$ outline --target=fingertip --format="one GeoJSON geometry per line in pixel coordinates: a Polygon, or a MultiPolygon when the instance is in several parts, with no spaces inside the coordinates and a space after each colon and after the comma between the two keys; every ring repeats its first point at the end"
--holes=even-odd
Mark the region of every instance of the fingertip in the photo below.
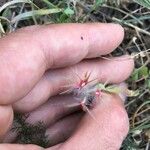
{"type": "Polygon", "coordinates": [[[127,79],[128,79],[132,72],[134,68],[134,60],[129,57],[131,56],[127,55],[124,55],[124,56],[102,59],[101,62],[101,66],[102,66],[100,70],[105,70],[103,71],[99,71],[99,75],[101,76],[101,81],[105,82],[107,81],[111,83],[116,83],[114,84],[122,82],[127,79]]]}
{"type": "Polygon", "coordinates": [[[107,24],[109,25],[109,27],[111,30],[110,34],[112,34],[112,42],[113,40],[112,45],[112,50],[110,52],[113,50],[114,50],[120,45],[124,38],[124,29],[120,24],[112,23],[107,24]]]}
{"type": "MultiPolygon", "coordinates": [[[[124,29],[120,24],[114,23],[110,23],[110,24],[114,30],[118,32],[118,35],[119,37],[121,43],[123,39],[124,37],[125,32],[124,34],[124,29]]],[[[116,35],[115,34],[115,36],[116,36],[116,35]]]]}
{"type": "Polygon", "coordinates": [[[133,71],[134,67],[135,67],[134,63],[134,59],[131,58],[130,55],[124,55],[119,58],[120,62],[119,62],[121,67],[122,64],[122,67],[120,68],[124,69],[124,74],[121,76],[124,77],[122,80],[119,81],[123,81],[127,79],[128,77],[129,79],[129,77],[133,71]]]}
{"type": "Polygon", "coordinates": [[[86,57],[89,58],[98,57],[96,56],[104,55],[108,54],[114,50],[119,46],[122,41],[124,37],[124,30],[122,26],[118,24],[110,23],[97,23],[95,24],[90,24],[92,25],[88,26],[88,30],[89,38],[88,38],[90,42],[88,43],[92,43],[89,47],[90,50],[89,51],[86,57]]]}
{"type": "Polygon", "coordinates": [[[112,34],[112,39],[113,37],[114,42],[112,42],[112,49],[114,50],[115,49],[120,45],[124,38],[124,29],[120,24],[112,23],[107,24],[110,26],[112,34]]]}

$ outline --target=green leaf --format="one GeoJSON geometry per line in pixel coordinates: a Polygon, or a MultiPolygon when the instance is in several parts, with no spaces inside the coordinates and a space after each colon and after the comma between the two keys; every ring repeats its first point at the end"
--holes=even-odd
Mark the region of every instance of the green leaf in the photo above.
{"type": "Polygon", "coordinates": [[[141,79],[142,78],[147,78],[149,75],[148,71],[149,73],[148,67],[144,66],[138,69],[135,69],[131,77],[133,81],[136,81],[141,79]]]}
{"type": "Polygon", "coordinates": [[[131,77],[133,81],[137,81],[139,79],[138,74],[138,73],[137,69],[135,69],[131,76],[131,77]]]}
{"type": "Polygon", "coordinates": [[[114,85],[110,85],[106,87],[105,86],[104,84],[100,83],[98,83],[97,88],[106,92],[117,94],[119,94],[121,92],[121,88],[118,86],[114,85]]]}
{"type": "Polygon", "coordinates": [[[150,0],[134,0],[134,1],[143,6],[149,9],[150,9],[150,0]]]}
{"type": "Polygon", "coordinates": [[[105,90],[106,89],[104,84],[100,83],[98,83],[97,86],[97,88],[101,90],[105,90]]]}
{"type": "Polygon", "coordinates": [[[150,89],[150,79],[148,79],[147,81],[146,79],[146,84],[149,89],[150,89]]]}
{"type": "Polygon", "coordinates": [[[95,3],[96,6],[102,5],[106,0],[96,0],[95,3]]]}
{"type": "Polygon", "coordinates": [[[73,10],[69,7],[65,9],[64,12],[66,15],[73,15],[74,14],[74,10],[73,10]]]}
{"type": "Polygon", "coordinates": [[[121,88],[119,86],[113,85],[111,85],[107,87],[106,90],[108,92],[112,93],[117,94],[121,93],[121,88]]]}
{"type": "Polygon", "coordinates": [[[127,89],[126,92],[126,96],[131,97],[135,97],[139,95],[140,94],[139,90],[135,90],[135,91],[127,89]]]}
{"type": "Polygon", "coordinates": [[[143,78],[141,77],[143,77],[147,78],[145,77],[148,77],[148,67],[145,66],[143,67],[139,70],[139,77],[143,78]]]}

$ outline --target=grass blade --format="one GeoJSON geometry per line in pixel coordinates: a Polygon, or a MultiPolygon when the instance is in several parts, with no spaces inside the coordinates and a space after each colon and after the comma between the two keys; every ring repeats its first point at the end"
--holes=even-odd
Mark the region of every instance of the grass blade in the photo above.
{"type": "Polygon", "coordinates": [[[17,3],[32,3],[28,0],[14,0],[6,3],[1,7],[0,8],[0,13],[5,9],[8,7],[17,3]]]}
{"type": "Polygon", "coordinates": [[[134,0],[135,2],[149,9],[150,9],[150,0],[134,0]]]}
{"type": "Polygon", "coordinates": [[[64,10],[62,9],[58,9],[60,8],[56,9],[45,9],[35,10],[23,13],[19,15],[18,15],[12,19],[11,23],[15,23],[16,21],[23,20],[27,19],[34,16],[39,16],[52,14],[61,12],[64,10]]]}

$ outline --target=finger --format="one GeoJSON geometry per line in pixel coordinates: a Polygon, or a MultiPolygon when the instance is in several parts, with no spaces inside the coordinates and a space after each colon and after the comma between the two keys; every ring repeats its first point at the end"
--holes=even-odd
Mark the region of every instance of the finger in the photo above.
{"type": "MultiPolygon", "coordinates": [[[[93,58],[97,57],[101,55],[107,54],[111,52],[122,42],[124,35],[124,31],[122,27],[118,24],[107,23],[94,23],[90,24],[67,24],[51,25],[35,27],[31,27],[35,33],[36,34],[35,38],[39,44],[43,49],[46,57],[47,57],[47,66],[48,68],[52,68],[63,67],[67,65],[75,64],[85,58],[93,58]],[[45,38],[41,39],[41,35],[45,35],[45,38]],[[114,39],[114,34],[116,34],[115,38],[114,39]],[[52,59],[49,58],[54,58],[52,62],[52,59]],[[61,58],[61,63],[59,62],[60,60],[61,58]],[[75,52],[77,53],[75,55],[74,52],[75,52]],[[66,33],[66,29],[67,27],[67,31],[66,33]],[[72,55],[73,52],[74,55],[72,55]],[[116,32],[113,31],[115,30],[116,32]]],[[[29,33],[33,35],[31,32],[30,26],[26,31],[30,30],[29,31],[29,33]]],[[[19,33],[23,31],[22,28],[19,32],[19,33]]]]}
{"type": "Polygon", "coordinates": [[[81,110],[80,104],[79,103],[74,107],[70,107],[74,104],[77,103],[75,99],[71,96],[67,96],[69,95],[65,96],[59,96],[53,97],[47,102],[30,113],[28,119],[27,117],[26,122],[31,123],[29,124],[34,124],[39,122],[39,121],[43,122],[46,127],[51,125],[58,121],[60,119],[67,115],[68,115],[77,111],[81,110]]]}
{"type": "MultiPolygon", "coordinates": [[[[38,123],[41,122],[43,123],[45,127],[52,125],[60,119],[64,117],[80,110],[81,110],[81,108],[79,102],[70,95],[65,95],[67,96],[57,96],[50,98],[47,102],[40,106],[38,108],[27,114],[23,114],[29,116],[25,119],[26,123],[32,124],[33,125],[38,123]],[[76,104],[76,106],[73,105],[76,104]]],[[[4,143],[7,143],[14,142],[17,136],[16,132],[13,132],[15,131],[11,129],[6,135],[3,140],[4,143]]],[[[14,125],[12,128],[16,127],[16,121],[14,121],[14,125]]]]}
{"type": "Polygon", "coordinates": [[[113,24],[66,24],[61,25],[51,25],[39,27],[29,27],[25,29],[22,29],[3,38],[0,41],[1,48],[0,49],[0,68],[1,72],[0,77],[1,82],[0,87],[0,98],[1,96],[0,104],[9,104],[23,97],[32,89],[42,76],[46,69],[62,67],[77,63],[83,59],[89,57],[96,57],[102,54],[106,54],[113,50],[119,45],[123,38],[123,30],[121,26],[113,24]]]}
{"type": "Polygon", "coordinates": [[[104,94],[102,99],[99,105],[98,105],[90,112],[95,115],[96,121],[88,114],[84,117],[73,136],[68,139],[61,147],[60,149],[63,150],[67,150],[71,148],[72,150],[87,149],[97,150],[98,149],[109,149],[114,150],[119,149],[123,140],[127,134],[129,128],[128,126],[129,124],[127,115],[121,102],[119,97],[117,96],[112,96],[104,94]]]}
{"type": "Polygon", "coordinates": [[[9,129],[11,126],[13,119],[13,111],[11,106],[0,106],[0,142],[1,142],[6,133],[9,129]]]}
{"type": "Polygon", "coordinates": [[[61,69],[51,70],[45,74],[45,75],[27,96],[17,102],[13,105],[14,110],[21,112],[27,112],[31,111],[39,106],[45,102],[48,98],[61,92],[63,86],[65,85],[76,84],[79,82],[79,78],[77,76],[73,71],[73,70],[82,78],[84,78],[85,73],[90,71],[92,72],[89,80],[97,79],[101,82],[105,82],[107,81],[110,83],[118,83],[123,81],[128,78],[132,71],[134,67],[134,63],[133,60],[124,59],[128,56],[123,56],[125,57],[120,57],[120,61],[113,60],[103,60],[99,59],[82,61],[82,62],[78,64],[71,67],[72,68],[61,69]],[[72,80],[70,82],[69,78],[70,79],[72,80]]]}
{"type": "MultiPolygon", "coordinates": [[[[81,119],[81,118],[83,115],[82,111],[81,113],[77,112],[78,113],[74,113],[63,118],[59,120],[55,123],[51,125],[46,129],[45,136],[48,141],[49,141],[48,144],[50,146],[55,145],[66,140],[70,136],[77,126],[77,125],[81,119]]],[[[17,134],[18,136],[17,130],[10,130],[5,137],[3,141],[3,143],[16,143],[16,141],[19,141],[19,144],[21,141],[19,140],[23,138],[19,136],[21,138],[17,139],[17,134]]],[[[37,122],[35,122],[34,124],[35,126],[37,122]]],[[[39,133],[35,133],[33,134],[38,134],[39,133]]],[[[41,121],[43,120],[38,120],[41,121]]],[[[33,120],[32,123],[33,125],[33,120]]],[[[35,137],[34,135],[32,136],[35,137]]],[[[24,134],[23,136],[25,136],[24,134]]]]}
{"type": "Polygon", "coordinates": [[[48,137],[49,143],[48,143],[50,147],[63,142],[68,139],[76,128],[78,124],[83,116],[83,113],[75,113],[73,114],[68,116],[64,118],[63,118],[53,125],[49,127],[46,131],[46,136],[48,137]]]}
{"type": "Polygon", "coordinates": [[[29,145],[15,144],[0,144],[0,150],[11,150],[9,149],[14,150],[43,150],[45,149],[38,146],[29,144],[29,145]]]}

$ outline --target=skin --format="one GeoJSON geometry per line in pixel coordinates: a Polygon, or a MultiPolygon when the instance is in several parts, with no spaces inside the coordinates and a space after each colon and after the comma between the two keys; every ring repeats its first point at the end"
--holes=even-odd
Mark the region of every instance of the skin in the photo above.
{"type": "Polygon", "coordinates": [[[109,83],[118,83],[122,82],[129,77],[134,67],[133,59],[122,59],[122,61],[108,60],[103,60],[96,57],[112,52],[121,42],[124,36],[123,28],[119,25],[113,24],[107,24],[97,23],[95,24],[65,24],[59,25],[33,26],[21,29],[0,39],[0,101],[0,137],[2,144],[0,144],[0,149],[3,150],[22,150],[26,149],[31,150],[40,150],[44,149],[35,145],[23,145],[11,144],[11,142],[15,140],[16,135],[9,130],[12,125],[14,111],[22,113],[30,113],[30,115],[26,122],[33,124],[40,120],[46,123],[47,129],[46,133],[52,142],[47,150],[66,150],[70,149],[75,150],[85,149],[90,150],[96,150],[101,149],[114,150],[119,149],[123,140],[127,134],[129,126],[127,114],[124,108],[123,103],[120,97],[116,95],[111,95],[103,93],[99,103],[91,111],[94,115],[96,119],[96,123],[88,113],[84,114],[82,112],[75,113],[79,108],[65,107],[74,101],[71,96],[56,95],[64,90],[62,86],[69,84],[78,82],[78,78],[74,75],[73,70],[78,72],[77,73],[82,77],[86,71],[92,71],[91,79],[96,78],[102,82],[104,82],[109,79],[109,83]]]}

